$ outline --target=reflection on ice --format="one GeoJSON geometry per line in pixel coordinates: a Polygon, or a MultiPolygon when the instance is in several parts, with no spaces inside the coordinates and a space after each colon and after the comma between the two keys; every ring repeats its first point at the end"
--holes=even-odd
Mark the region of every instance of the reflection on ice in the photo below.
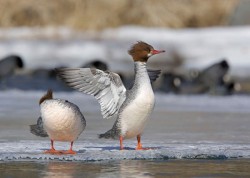
{"type": "Polygon", "coordinates": [[[105,178],[107,177],[114,178],[118,177],[123,178],[132,177],[130,178],[145,177],[149,178],[154,177],[160,178],[171,177],[240,177],[250,177],[249,168],[249,159],[241,159],[237,160],[233,159],[234,160],[163,160],[165,161],[157,160],[135,160],[129,161],[125,160],[117,161],[88,162],[25,162],[10,162],[0,163],[0,174],[4,177],[35,177],[65,177],[69,178],[74,177],[92,177],[105,178]]]}

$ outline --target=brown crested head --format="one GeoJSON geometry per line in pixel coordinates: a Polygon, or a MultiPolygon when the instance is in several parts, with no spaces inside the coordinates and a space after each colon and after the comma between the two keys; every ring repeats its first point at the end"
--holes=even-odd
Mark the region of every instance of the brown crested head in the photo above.
{"type": "Polygon", "coordinates": [[[50,88],[45,95],[41,97],[41,99],[39,101],[39,105],[45,101],[45,100],[49,99],[53,99],[53,92],[50,88]]]}
{"type": "Polygon", "coordinates": [[[147,62],[148,58],[152,56],[153,55],[158,54],[166,51],[162,50],[156,50],[150,45],[144,42],[140,41],[138,42],[132,46],[130,50],[128,52],[132,57],[134,61],[147,62]]]}

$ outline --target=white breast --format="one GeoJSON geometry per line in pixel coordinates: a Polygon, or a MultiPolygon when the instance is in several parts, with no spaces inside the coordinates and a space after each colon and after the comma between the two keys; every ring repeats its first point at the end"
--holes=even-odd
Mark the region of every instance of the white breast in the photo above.
{"type": "Polygon", "coordinates": [[[82,121],[81,114],[78,110],[74,110],[74,107],[69,107],[69,105],[73,103],[64,104],[59,100],[45,100],[41,105],[41,116],[43,120],[44,126],[44,127],[50,138],[51,139],[55,141],[73,141],[77,139],[77,137],[81,134],[85,127],[85,125],[82,121]]]}
{"type": "Polygon", "coordinates": [[[140,86],[140,88],[135,98],[135,99],[132,100],[128,106],[124,108],[124,109],[120,115],[121,119],[121,131],[124,138],[131,138],[137,136],[137,135],[142,133],[146,123],[154,107],[154,95],[150,82],[149,85],[144,85],[140,86]]]}

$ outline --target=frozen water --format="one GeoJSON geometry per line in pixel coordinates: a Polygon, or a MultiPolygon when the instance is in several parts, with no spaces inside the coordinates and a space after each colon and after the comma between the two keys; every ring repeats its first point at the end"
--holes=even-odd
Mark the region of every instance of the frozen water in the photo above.
{"type": "MultiPolygon", "coordinates": [[[[136,139],[124,140],[125,151],[119,151],[119,140],[112,140],[98,139],[97,135],[106,131],[112,127],[114,120],[105,120],[101,117],[99,105],[94,98],[78,92],[55,92],[53,97],[66,99],[77,104],[85,116],[87,123],[86,129],[75,143],[73,148],[77,151],[77,155],[71,155],[63,156],[42,154],[42,152],[50,147],[50,142],[48,138],[41,138],[30,134],[28,125],[35,123],[39,115],[39,111],[38,100],[45,92],[32,91],[26,92],[22,91],[13,90],[0,92],[0,160],[64,160],[80,161],[109,160],[134,159],[171,159],[175,158],[198,159],[216,159],[239,158],[250,158],[250,128],[249,109],[250,96],[238,95],[223,97],[213,97],[205,95],[193,96],[179,96],[156,93],[156,103],[155,110],[148,124],[142,137],[142,143],[144,147],[152,147],[152,150],[140,151],[134,150],[136,143],[136,139]]],[[[69,143],[63,142],[56,142],[55,147],[60,150],[67,150],[69,147],[69,143]]]]}
{"type": "MultiPolygon", "coordinates": [[[[42,141],[25,141],[1,143],[0,154],[0,161],[13,160],[50,160],[73,161],[90,161],[113,160],[136,159],[217,159],[240,158],[250,158],[250,144],[243,145],[227,144],[162,144],[160,145],[157,142],[149,144],[148,146],[152,146],[153,149],[149,150],[139,151],[134,150],[130,144],[126,148],[127,150],[120,151],[118,147],[114,147],[107,144],[102,144],[94,143],[90,143],[82,142],[75,145],[77,153],[76,155],[53,155],[43,154],[42,152],[46,150],[49,146],[48,142],[42,141]],[[158,147],[154,147],[155,144],[158,144],[158,147]]],[[[56,148],[61,149],[65,149],[65,144],[61,144],[56,148]]]]}

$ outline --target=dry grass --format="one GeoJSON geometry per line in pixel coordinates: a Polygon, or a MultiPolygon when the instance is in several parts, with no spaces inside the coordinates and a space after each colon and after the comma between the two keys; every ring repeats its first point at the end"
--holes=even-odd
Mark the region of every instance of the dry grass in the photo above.
{"type": "Polygon", "coordinates": [[[202,27],[220,25],[226,25],[228,21],[228,16],[235,8],[239,0],[53,0],[0,0],[0,27],[21,26],[67,26],[79,29],[102,29],[108,27],[118,27],[118,26],[131,24],[147,26],[170,27],[174,28],[191,27],[202,27]]]}

